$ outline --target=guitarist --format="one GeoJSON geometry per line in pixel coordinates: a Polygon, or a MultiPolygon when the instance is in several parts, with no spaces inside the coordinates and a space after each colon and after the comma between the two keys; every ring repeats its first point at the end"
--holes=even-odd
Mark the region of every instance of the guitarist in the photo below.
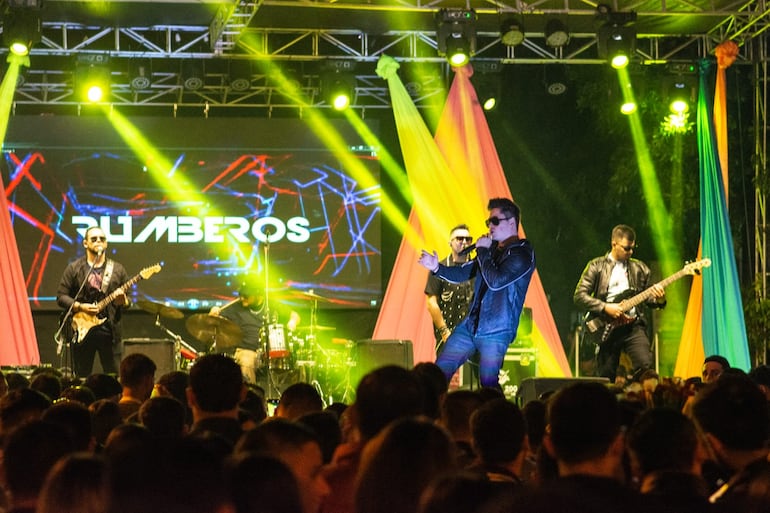
{"type": "MultiPolygon", "coordinates": [[[[595,258],[588,262],[577,285],[573,298],[575,305],[588,312],[587,321],[598,317],[601,325],[608,323],[611,329],[606,332],[602,327],[593,335],[599,335],[593,340],[600,345],[597,357],[597,372],[599,376],[606,377],[614,383],[621,352],[625,352],[632,362],[632,372],[652,368],[653,362],[644,309],[641,305],[624,313],[617,303],[627,297],[650,288],[652,299],[645,304],[650,307],[662,308],[666,305],[664,288],[659,285],[651,283],[649,267],[643,262],[631,257],[635,248],[636,232],[629,226],[620,224],[612,229],[611,250],[604,256],[595,258]],[[602,341],[597,338],[608,333],[606,340],[602,341]]],[[[584,332],[590,334],[588,327],[584,332]]]]}
{"type": "Polygon", "coordinates": [[[65,338],[70,341],[71,352],[75,374],[79,377],[86,377],[91,374],[94,360],[97,351],[104,373],[116,374],[120,357],[121,337],[120,322],[122,310],[129,307],[129,301],[121,287],[129,278],[123,265],[105,256],[108,243],[105,234],[100,227],[91,227],[86,230],[83,241],[86,254],[69,264],[63,273],[57,292],[57,302],[64,309],[72,308],[71,316],[63,320],[65,324],[65,338]],[[107,318],[104,322],[92,326],[82,340],[77,340],[71,325],[73,316],[80,312],[87,314],[97,319],[107,318]],[[117,290],[117,296],[100,313],[95,303],[117,290]],[[77,290],[85,283],[79,294],[77,290]]]}

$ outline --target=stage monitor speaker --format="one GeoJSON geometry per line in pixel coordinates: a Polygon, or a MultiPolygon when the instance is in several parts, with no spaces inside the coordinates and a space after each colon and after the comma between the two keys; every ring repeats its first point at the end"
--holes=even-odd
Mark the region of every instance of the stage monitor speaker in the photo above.
{"type": "Polygon", "coordinates": [[[364,339],[355,342],[351,349],[351,359],[354,364],[351,370],[351,386],[355,389],[363,376],[377,368],[388,365],[397,365],[410,370],[413,366],[413,348],[411,340],[383,340],[364,339]]]}
{"type": "Polygon", "coordinates": [[[523,379],[520,384],[517,394],[517,402],[522,407],[531,401],[541,399],[547,394],[555,392],[564,387],[575,383],[594,382],[605,384],[609,384],[609,379],[598,377],[556,378],[537,377],[523,379]]]}
{"type": "Polygon", "coordinates": [[[507,350],[503,363],[498,376],[499,383],[505,395],[509,399],[514,399],[518,392],[519,387],[523,380],[529,378],[536,376],[537,364],[537,349],[533,348],[514,347],[512,344],[507,350]]]}
{"type": "Polygon", "coordinates": [[[130,354],[139,353],[144,354],[154,361],[157,367],[155,375],[156,380],[165,374],[176,370],[176,359],[175,344],[172,339],[130,338],[123,341],[124,346],[123,357],[130,354]]]}

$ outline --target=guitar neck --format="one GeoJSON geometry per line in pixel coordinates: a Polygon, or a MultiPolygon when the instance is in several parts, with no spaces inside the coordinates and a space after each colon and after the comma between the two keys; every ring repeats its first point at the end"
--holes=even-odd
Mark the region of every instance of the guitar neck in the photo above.
{"type": "MultiPolygon", "coordinates": [[[[117,296],[118,288],[96,304],[98,311],[100,312],[110,304],[117,296]]],[[[120,286],[124,292],[138,282],[142,278],[141,274],[137,274],[137,275],[133,277],[120,286]]]]}
{"type": "MultiPolygon", "coordinates": [[[[654,287],[649,287],[649,288],[628,299],[623,302],[623,311],[626,312],[653,297],[652,288],[654,287]]],[[[688,273],[685,268],[666,278],[656,284],[664,288],[675,281],[679,279],[688,273]]]]}

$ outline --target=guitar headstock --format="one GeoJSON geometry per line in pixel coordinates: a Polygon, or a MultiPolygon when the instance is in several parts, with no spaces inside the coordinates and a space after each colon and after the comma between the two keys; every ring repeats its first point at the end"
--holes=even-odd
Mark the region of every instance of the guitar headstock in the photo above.
{"type": "Polygon", "coordinates": [[[161,271],[162,267],[159,263],[153,265],[145,268],[140,271],[140,276],[144,279],[149,279],[153,275],[161,271]]]}
{"type": "Polygon", "coordinates": [[[711,261],[708,257],[700,260],[686,264],[683,269],[688,274],[694,275],[695,274],[700,274],[701,269],[709,267],[711,265],[711,261]]]}

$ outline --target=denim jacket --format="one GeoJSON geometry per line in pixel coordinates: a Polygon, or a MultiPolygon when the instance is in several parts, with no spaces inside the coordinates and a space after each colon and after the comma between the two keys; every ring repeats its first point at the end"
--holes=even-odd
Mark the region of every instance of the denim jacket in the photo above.
{"type": "Polygon", "coordinates": [[[535,266],[535,255],[531,244],[525,239],[519,239],[499,249],[495,244],[490,248],[476,248],[476,258],[464,264],[449,267],[441,264],[434,274],[447,281],[457,283],[476,277],[473,298],[466,317],[461,323],[475,323],[475,315],[479,316],[475,332],[473,326],[468,326],[471,332],[478,336],[499,335],[508,332],[512,341],[515,337],[526,294],[535,266]]]}

